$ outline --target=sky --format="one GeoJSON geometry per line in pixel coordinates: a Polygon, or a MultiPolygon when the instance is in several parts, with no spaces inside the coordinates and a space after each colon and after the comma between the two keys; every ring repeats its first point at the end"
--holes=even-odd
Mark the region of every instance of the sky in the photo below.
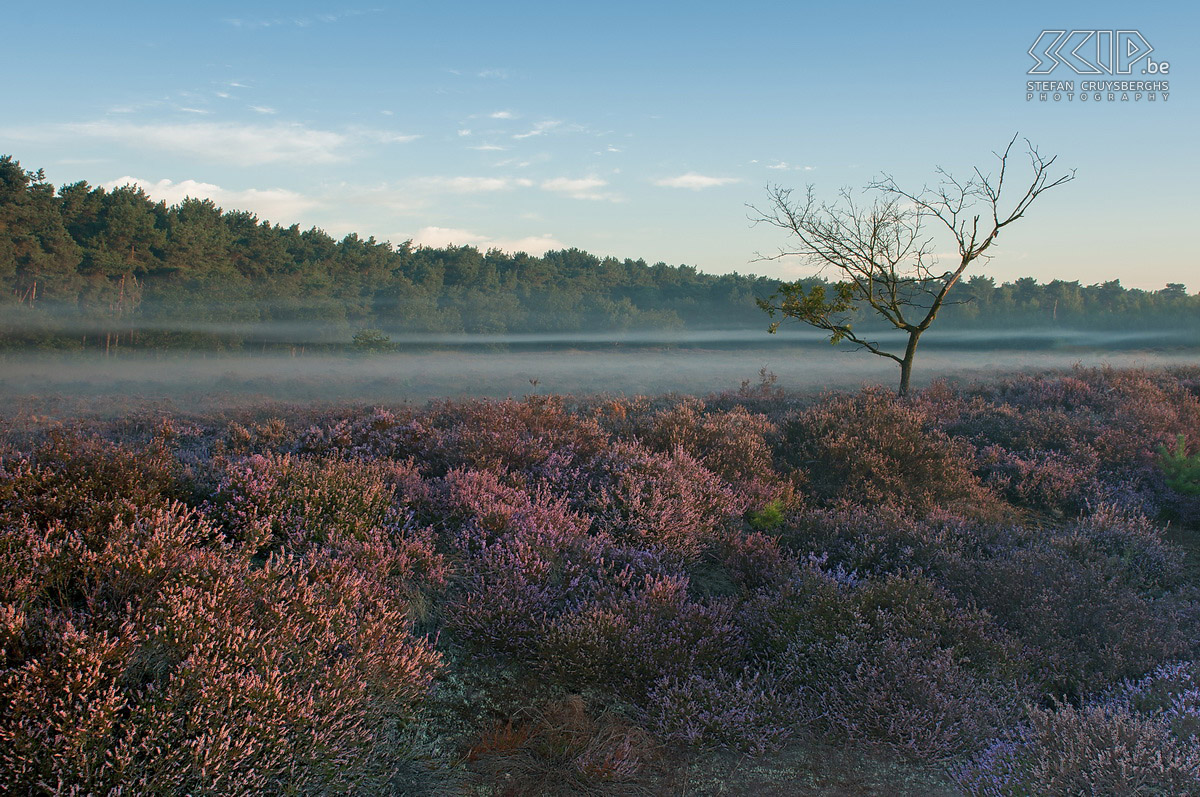
{"type": "MultiPolygon", "coordinates": [[[[8,78],[0,110],[0,149],[59,185],[81,181],[109,187],[135,182],[156,199],[210,198],[225,209],[249,210],[274,223],[432,246],[452,244],[530,252],[575,247],[600,255],[693,265],[708,273],[755,273],[787,279],[814,273],[799,259],[761,260],[790,244],[782,231],[750,221],[774,184],[832,199],[886,172],[914,191],[935,180],[938,166],[957,176],[995,172],[994,152],[1019,133],[1077,179],[1045,195],[998,240],[993,259],[974,271],[1005,281],[1025,276],[1156,289],[1174,281],[1200,291],[1200,262],[1194,242],[1200,169],[1200,82],[1190,55],[1200,41],[1200,7],[1182,2],[1142,5],[1129,2],[965,4],[818,3],[607,2],[274,3],[52,2],[7,1],[0,67],[8,78]],[[1044,30],[1136,30],[1153,50],[1126,76],[1078,75],[1061,63],[1048,75],[1027,74],[1039,62],[1028,52],[1044,30]],[[1169,92],[1155,99],[1079,100],[1082,79],[1169,80],[1169,92]],[[1074,99],[1027,100],[1027,80],[1074,80],[1074,99]],[[1167,75],[1140,75],[1149,61],[1169,64],[1167,75]]],[[[1058,51],[1064,60],[1082,34],[1058,51]]]]}

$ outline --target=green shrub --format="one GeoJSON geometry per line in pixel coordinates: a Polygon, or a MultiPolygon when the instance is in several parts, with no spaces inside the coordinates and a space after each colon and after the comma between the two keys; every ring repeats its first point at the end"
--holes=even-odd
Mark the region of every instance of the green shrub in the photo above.
{"type": "Polygon", "coordinates": [[[1170,487],[1181,494],[1200,497],[1200,453],[1188,455],[1185,436],[1180,433],[1172,450],[1160,445],[1158,449],[1160,466],[1170,487]]]}

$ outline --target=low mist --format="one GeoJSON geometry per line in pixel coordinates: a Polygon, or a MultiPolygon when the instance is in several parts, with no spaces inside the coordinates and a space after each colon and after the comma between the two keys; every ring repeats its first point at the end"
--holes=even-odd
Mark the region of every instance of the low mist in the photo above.
{"type": "MultiPolygon", "coordinates": [[[[445,397],[502,397],[532,394],[708,394],[758,385],[761,369],[777,375],[776,386],[794,393],[856,388],[869,383],[895,387],[899,372],[891,361],[843,346],[835,347],[810,330],[788,330],[771,337],[761,329],[683,333],[593,333],[501,336],[417,335],[395,339],[396,352],[364,355],[317,353],[211,353],[124,352],[111,358],[94,353],[10,353],[1,360],[4,376],[0,391],[8,413],[54,414],[56,407],[99,414],[117,414],[137,405],[165,405],[187,410],[245,406],[267,402],[396,404],[445,397]]],[[[981,379],[1014,372],[1100,366],[1150,368],[1200,364],[1200,342],[1192,336],[1160,332],[1099,333],[1059,331],[1048,332],[948,332],[923,339],[913,379],[920,386],[938,378],[981,379]]]]}

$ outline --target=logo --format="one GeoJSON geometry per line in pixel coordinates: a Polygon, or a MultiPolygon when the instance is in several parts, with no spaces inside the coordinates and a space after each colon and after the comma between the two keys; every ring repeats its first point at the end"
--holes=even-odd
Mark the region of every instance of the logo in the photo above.
{"type": "Polygon", "coordinates": [[[1169,74],[1169,61],[1155,61],[1148,56],[1155,50],[1138,30],[1043,30],[1028,51],[1035,63],[1027,72],[1031,75],[1049,75],[1061,64],[1079,75],[1129,75],[1140,62],[1144,61],[1140,74],[1165,75],[1169,74]]]}

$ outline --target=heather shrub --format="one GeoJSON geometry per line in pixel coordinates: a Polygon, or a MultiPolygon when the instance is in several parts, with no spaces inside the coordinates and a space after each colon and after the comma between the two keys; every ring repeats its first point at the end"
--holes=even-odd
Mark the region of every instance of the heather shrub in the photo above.
{"type": "Polygon", "coordinates": [[[981,524],[949,511],[934,508],[917,518],[910,509],[894,506],[860,506],[848,501],[839,501],[827,507],[821,507],[790,515],[786,524],[778,533],[779,545],[797,555],[820,555],[829,562],[846,570],[866,574],[894,573],[919,568],[935,571],[946,556],[961,556],[977,548],[981,537],[981,524]]]}
{"type": "Polygon", "coordinates": [[[1059,704],[1051,708],[1030,707],[1028,723],[995,742],[954,774],[961,787],[970,795],[1102,794],[1107,795],[1194,794],[1200,791],[1200,746],[1195,739],[1182,739],[1173,734],[1164,722],[1126,708],[1100,704],[1077,708],[1069,704],[1059,704]]]}
{"type": "Polygon", "coordinates": [[[244,456],[256,453],[288,453],[294,446],[297,435],[295,430],[291,429],[284,418],[273,417],[262,421],[251,421],[245,424],[231,421],[225,432],[223,439],[219,441],[216,447],[217,452],[233,456],[244,456]]]}
{"type": "Polygon", "coordinates": [[[159,507],[185,495],[178,464],[160,439],[136,451],[104,440],[99,437],[53,430],[30,456],[11,456],[0,460],[0,514],[12,519],[28,516],[32,522],[41,525],[59,521],[78,528],[104,525],[117,516],[129,517],[136,507],[159,507]]]}
{"type": "Polygon", "coordinates": [[[445,608],[447,627],[458,641],[479,653],[530,656],[538,649],[548,623],[570,607],[587,600],[603,582],[612,577],[610,564],[604,560],[605,542],[588,536],[588,522],[567,509],[565,503],[544,493],[534,497],[524,491],[504,484],[496,474],[484,471],[456,471],[447,475],[438,492],[437,505],[441,508],[447,537],[464,562],[466,574],[445,608]]]}
{"type": "Polygon", "coordinates": [[[985,609],[1010,632],[1030,647],[1037,685],[1045,694],[1079,696],[1151,669],[1162,661],[1190,656],[1195,647],[1197,615],[1196,605],[1177,589],[1181,575],[1178,556],[1145,521],[1099,513],[1060,530],[993,530],[996,536],[985,554],[948,563],[942,571],[951,590],[985,609]]]}
{"type": "Polygon", "coordinates": [[[976,466],[985,484],[997,491],[1015,505],[1061,516],[1083,512],[1097,496],[1103,494],[1097,478],[1099,459],[1093,449],[1078,445],[1070,456],[1053,450],[1014,452],[997,445],[990,445],[979,451],[976,466]]]}
{"type": "Polygon", "coordinates": [[[685,678],[693,674],[737,667],[744,653],[744,642],[730,608],[721,602],[699,603],[688,599],[688,578],[681,576],[648,577],[626,595],[591,603],[554,621],[544,639],[541,652],[542,667],[570,688],[593,686],[637,701],[663,677],[685,678]]]}
{"type": "Polygon", "coordinates": [[[430,423],[442,434],[429,438],[434,446],[426,455],[433,469],[473,468],[523,472],[532,470],[543,463],[553,453],[566,454],[573,458],[585,459],[600,452],[608,445],[608,438],[594,419],[567,411],[560,397],[530,396],[521,401],[443,403],[431,414],[430,423]]]}
{"type": "Polygon", "coordinates": [[[718,477],[681,449],[665,454],[655,453],[635,443],[618,442],[588,464],[593,474],[589,490],[577,498],[577,507],[594,518],[596,529],[612,535],[617,540],[640,547],[661,546],[685,561],[694,561],[713,545],[722,526],[738,518],[747,508],[747,497],[738,495],[718,477]]]}
{"type": "Polygon", "coordinates": [[[607,436],[596,421],[568,411],[559,396],[528,396],[524,400],[437,402],[420,412],[379,409],[364,417],[353,417],[310,429],[301,439],[301,451],[365,458],[415,459],[429,475],[440,476],[454,470],[482,470],[520,472],[536,469],[555,452],[572,458],[593,456],[607,445],[607,436]]]}
{"type": "Polygon", "coordinates": [[[697,399],[688,399],[657,413],[648,420],[648,427],[640,436],[641,442],[656,451],[667,453],[681,449],[701,463],[706,468],[733,486],[737,492],[755,496],[756,502],[764,503],[776,500],[784,486],[774,467],[771,442],[778,433],[777,427],[761,414],[752,414],[740,405],[724,411],[707,411],[704,402],[697,399]]]}
{"type": "Polygon", "coordinates": [[[744,533],[736,531],[724,536],[717,546],[715,558],[724,574],[739,593],[749,593],[766,587],[777,586],[793,575],[797,564],[783,552],[775,538],[759,532],[744,533]]]}
{"type": "Polygon", "coordinates": [[[655,742],[641,729],[610,712],[594,714],[580,696],[572,695],[519,713],[482,734],[466,755],[467,766],[491,794],[515,797],[522,795],[630,795],[655,793],[653,785],[660,770],[661,755],[655,742]]]}
{"type": "Polygon", "coordinates": [[[758,672],[746,675],[735,675],[719,670],[708,675],[697,673],[684,677],[663,677],[651,688],[647,696],[645,713],[648,727],[660,737],[703,749],[712,748],[737,750],[757,755],[779,748],[813,722],[815,711],[805,703],[806,693],[802,690],[780,687],[773,679],[758,672]]]}
{"type": "Polygon", "coordinates": [[[394,737],[439,668],[439,654],[408,633],[404,606],[391,591],[363,576],[351,563],[314,549],[303,556],[276,553],[260,566],[202,516],[177,504],[116,519],[103,530],[80,531],[61,525],[5,524],[0,530],[5,559],[4,665],[0,673],[0,782],[21,793],[106,793],[119,788],[141,793],[232,793],[298,791],[384,791],[390,771],[405,753],[394,737]]]}
{"type": "Polygon", "coordinates": [[[783,683],[808,691],[820,713],[818,725],[835,738],[882,743],[920,759],[942,759],[975,749],[1009,721],[1014,698],[1020,697],[1024,666],[1021,648],[984,613],[959,605],[951,595],[921,576],[892,576],[864,581],[845,576],[823,575],[818,567],[810,566],[809,575],[795,586],[793,594],[770,600],[765,614],[774,638],[758,654],[774,664],[783,683]]]}
{"type": "Polygon", "coordinates": [[[429,491],[411,463],[382,460],[369,462],[317,458],[288,454],[256,455],[226,462],[210,504],[213,515],[234,539],[258,541],[259,545],[281,545],[285,540],[319,542],[350,539],[365,539],[373,529],[403,529],[413,517],[413,507],[425,504],[429,491]]]}
{"type": "Polygon", "coordinates": [[[1140,679],[1126,681],[1106,695],[1101,702],[1110,706],[1132,710],[1157,719],[1166,724],[1173,735],[1180,739],[1196,742],[1200,736],[1200,669],[1194,660],[1164,664],[1140,679]]]}
{"type": "Polygon", "coordinates": [[[368,414],[353,414],[348,417],[331,417],[311,426],[297,437],[296,453],[321,457],[337,457],[367,459],[379,458],[400,459],[413,456],[418,447],[416,441],[429,432],[415,417],[415,412],[377,408],[368,414]]]}
{"type": "Polygon", "coordinates": [[[991,504],[990,495],[973,473],[970,447],[935,428],[930,414],[920,404],[900,399],[882,389],[867,389],[856,395],[834,395],[791,416],[785,424],[781,455],[789,465],[804,470],[816,495],[828,501],[844,499],[867,504],[905,505],[921,511],[940,505],[952,505],[967,511],[976,511],[991,504]]]}
{"type": "Polygon", "coordinates": [[[1144,499],[1161,500],[1162,478],[1155,464],[1157,447],[1173,445],[1179,435],[1200,428],[1200,400],[1177,376],[1134,370],[1076,369],[1070,376],[1052,375],[1027,376],[972,386],[957,402],[947,403],[941,416],[948,433],[963,435],[982,447],[993,443],[1009,450],[1029,453],[1055,451],[1070,459],[1076,467],[1086,469],[1088,461],[1096,463],[1093,483],[1101,487],[1115,479],[1129,481],[1144,499]]]}

